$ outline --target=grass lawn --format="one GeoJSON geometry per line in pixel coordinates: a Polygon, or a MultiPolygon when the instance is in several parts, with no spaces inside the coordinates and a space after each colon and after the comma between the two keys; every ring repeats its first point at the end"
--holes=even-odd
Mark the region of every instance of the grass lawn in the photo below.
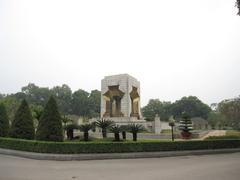
{"type": "Polygon", "coordinates": [[[227,136],[239,136],[240,138],[240,131],[234,130],[227,130],[226,135],[227,136]]]}

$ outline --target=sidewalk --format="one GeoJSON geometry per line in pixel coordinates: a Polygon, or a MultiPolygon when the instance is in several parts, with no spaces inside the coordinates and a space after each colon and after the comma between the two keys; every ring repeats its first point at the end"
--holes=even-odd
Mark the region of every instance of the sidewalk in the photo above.
{"type": "Polygon", "coordinates": [[[125,153],[115,153],[83,154],[53,154],[37,153],[21,151],[5,149],[0,148],[0,154],[1,154],[20,157],[33,159],[40,160],[49,160],[62,161],[83,160],[93,160],[114,159],[125,159],[146,158],[154,158],[169,157],[180,156],[199,155],[216,154],[231,153],[240,152],[240,148],[232,149],[226,149],[204,150],[182,151],[173,151],[151,152],[147,152],[125,153]]]}

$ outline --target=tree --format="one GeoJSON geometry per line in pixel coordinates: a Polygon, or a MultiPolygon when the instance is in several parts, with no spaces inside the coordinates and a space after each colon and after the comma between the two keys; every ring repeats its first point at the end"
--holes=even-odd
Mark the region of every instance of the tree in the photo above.
{"type": "Polygon", "coordinates": [[[61,86],[57,86],[53,87],[50,91],[51,91],[51,93],[56,100],[57,104],[59,108],[59,111],[64,114],[68,114],[71,113],[72,110],[71,109],[72,90],[71,89],[68,85],[64,84],[61,86]]]}
{"type": "Polygon", "coordinates": [[[192,124],[190,116],[185,112],[182,113],[182,118],[180,122],[179,128],[182,132],[181,133],[183,138],[186,139],[190,138],[191,134],[190,132],[192,129],[192,124]]]}
{"type": "Polygon", "coordinates": [[[154,120],[155,115],[158,114],[161,118],[163,120],[167,121],[168,119],[171,115],[170,109],[171,107],[171,102],[162,102],[158,99],[150,99],[148,103],[145,107],[142,108],[142,111],[143,115],[146,119],[151,121],[154,120]]]}
{"type": "Polygon", "coordinates": [[[236,7],[237,7],[239,11],[238,10],[238,15],[240,15],[240,0],[237,0],[236,3],[236,7]]]}
{"type": "Polygon", "coordinates": [[[101,92],[97,90],[92,90],[94,91],[91,91],[89,98],[89,105],[90,111],[89,113],[90,117],[99,117],[100,113],[101,96],[101,92]]]}
{"type": "Polygon", "coordinates": [[[15,115],[15,117],[12,123],[11,129],[10,132],[10,136],[14,138],[29,139],[34,139],[35,135],[35,131],[33,123],[33,118],[27,102],[26,100],[23,100],[15,115]]]}
{"type": "Polygon", "coordinates": [[[102,134],[103,138],[107,138],[107,130],[112,127],[114,123],[113,122],[113,121],[102,119],[96,121],[96,126],[102,129],[102,134]]]}
{"type": "Polygon", "coordinates": [[[70,141],[71,140],[74,138],[74,130],[80,128],[75,124],[69,124],[65,126],[64,125],[64,130],[68,131],[67,132],[67,137],[70,141]]]}
{"type": "Polygon", "coordinates": [[[0,106],[0,137],[7,137],[9,132],[9,118],[8,118],[6,110],[4,105],[1,103],[0,106]]]}
{"type": "Polygon", "coordinates": [[[11,124],[19,107],[21,103],[22,102],[18,100],[14,97],[10,96],[8,96],[4,97],[4,98],[0,100],[0,103],[4,104],[5,107],[9,118],[10,124],[11,124]]]}
{"type": "Polygon", "coordinates": [[[128,130],[128,125],[123,125],[119,126],[121,127],[122,136],[123,140],[126,140],[126,133],[128,130]]]}
{"type": "Polygon", "coordinates": [[[114,125],[116,126],[112,126],[110,129],[111,132],[114,133],[115,141],[120,141],[120,137],[119,133],[120,133],[122,129],[121,128],[119,125],[114,125]]]}
{"type": "Polygon", "coordinates": [[[36,137],[37,140],[52,141],[63,141],[63,131],[61,118],[55,99],[51,96],[45,107],[39,122],[37,130],[36,137]]]}
{"type": "Polygon", "coordinates": [[[224,115],[218,111],[214,111],[210,113],[207,120],[209,124],[212,128],[213,129],[226,128],[224,127],[228,126],[228,124],[224,115]]]}
{"type": "Polygon", "coordinates": [[[133,141],[137,141],[137,133],[144,131],[144,127],[142,125],[138,124],[130,124],[128,128],[129,132],[132,133],[133,137],[133,141]]]}
{"type": "Polygon", "coordinates": [[[89,131],[94,128],[94,125],[92,124],[83,124],[79,126],[80,132],[81,130],[84,134],[84,141],[88,141],[89,139],[89,131]]]}
{"type": "Polygon", "coordinates": [[[182,113],[185,112],[190,116],[193,117],[201,117],[207,119],[208,115],[211,111],[211,108],[207,105],[205,104],[196,97],[194,96],[190,96],[188,97],[184,97],[180,100],[179,100],[172,104],[171,111],[172,111],[172,115],[177,118],[181,118],[182,117],[182,113]]]}
{"type": "Polygon", "coordinates": [[[72,113],[76,115],[88,117],[90,113],[89,106],[90,105],[88,97],[89,95],[89,93],[85,91],[80,89],[80,90],[74,92],[72,96],[72,100],[71,104],[72,108],[72,113]]]}
{"type": "Polygon", "coordinates": [[[48,89],[50,88],[47,88],[39,87],[32,83],[29,83],[27,86],[23,87],[22,88],[22,94],[23,92],[26,96],[27,101],[32,104],[32,103],[37,105],[41,105],[44,106],[49,98],[51,94],[50,90],[48,89]]]}
{"type": "Polygon", "coordinates": [[[237,98],[229,100],[225,100],[220,103],[219,104],[219,112],[226,117],[227,123],[227,125],[233,128],[234,129],[240,130],[240,97],[237,98]]]}

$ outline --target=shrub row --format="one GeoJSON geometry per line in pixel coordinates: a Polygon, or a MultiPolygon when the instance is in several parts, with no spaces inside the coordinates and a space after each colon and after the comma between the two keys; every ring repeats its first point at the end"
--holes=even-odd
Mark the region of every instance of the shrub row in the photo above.
{"type": "Polygon", "coordinates": [[[145,152],[168,151],[193,150],[215,149],[232,148],[240,148],[240,140],[217,140],[195,141],[188,141],[166,142],[107,142],[50,142],[40,141],[26,140],[7,138],[0,138],[0,148],[4,148],[18,150],[33,152],[44,153],[68,154],[87,153],[110,153],[133,152],[145,152]]]}

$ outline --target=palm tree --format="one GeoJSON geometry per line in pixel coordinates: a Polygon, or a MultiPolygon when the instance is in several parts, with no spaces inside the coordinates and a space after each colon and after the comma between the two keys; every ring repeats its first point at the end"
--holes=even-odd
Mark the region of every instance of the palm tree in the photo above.
{"type": "Polygon", "coordinates": [[[137,141],[137,133],[144,131],[144,127],[142,125],[138,124],[131,124],[128,126],[128,130],[131,134],[132,132],[133,137],[133,141],[137,141]]]}
{"type": "Polygon", "coordinates": [[[114,133],[115,141],[120,141],[120,137],[119,133],[120,133],[122,128],[120,127],[122,126],[116,125],[114,127],[113,125],[110,129],[110,131],[114,133]]]}
{"type": "Polygon", "coordinates": [[[65,126],[64,125],[64,130],[67,131],[67,137],[70,141],[71,140],[74,138],[74,132],[73,134],[74,130],[74,129],[78,129],[78,126],[75,124],[69,124],[65,126]]]}
{"type": "Polygon", "coordinates": [[[128,126],[126,125],[122,125],[121,128],[122,136],[123,140],[126,140],[126,133],[128,130],[128,126]]]}
{"type": "Polygon", "coordinates": [[[113,121],[102,119],[96,121],[96,126],[102,129],[102,134],[103,138],[106,138],[107,136],[107,129],[111,128],[113,125],[114,124],[113,121]]]}
{"type": "Polygon", "coordinates": [[[92,130],[94,126],[92,123],[90,124],[83,124],[79,126],[80,131],[84,132],[84,141],[88,141],[89,139],[89,130],[92,130]]]}

